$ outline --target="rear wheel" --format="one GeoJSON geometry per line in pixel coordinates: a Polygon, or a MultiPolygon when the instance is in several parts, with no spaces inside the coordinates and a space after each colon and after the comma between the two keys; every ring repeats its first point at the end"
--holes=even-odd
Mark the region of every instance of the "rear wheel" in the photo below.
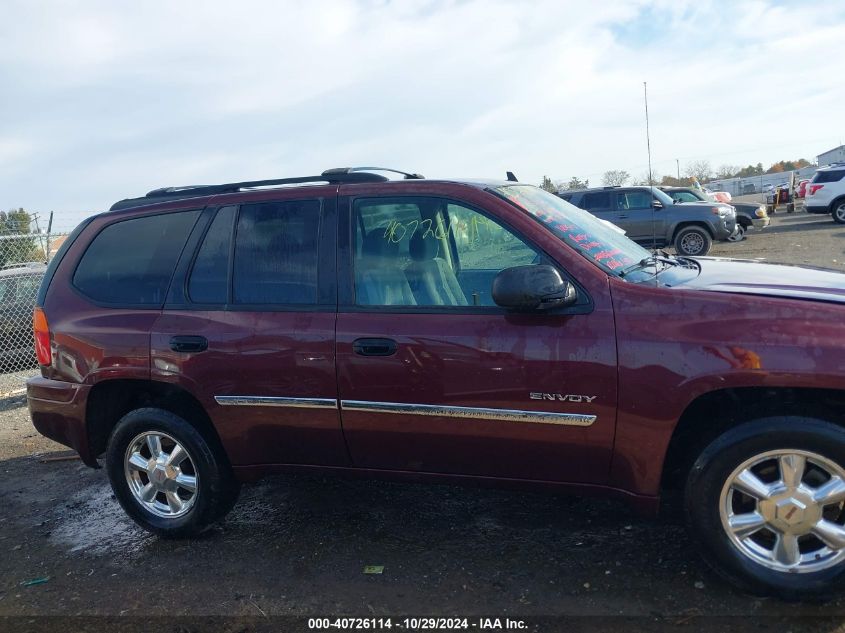
{"type": "Polygon", "coordinates": [[[832,212],[832,216],[834,221],[841,224],[845,224],[845,200],[841,200],[834,203],[834,207],[832,212]]]}
{"type": "Polygon", "coordinates": [[[155,408],[143,408],[130,412],[119,421],[109,440],[106,456],[106,467],[114,493],[128,515],[144,528],[163,537],[178,538],[199,534],[225,515],[238,499],[239,487],[221,450],[184,419],[168,411],[155,408]]]}
{"type": "Polygon", "coordinates": [[[688,226],[679,230],[675,236],[674,245],[677,252],[682,255],[687,256],[703,256],[710,252],[712,245],[712,239],[707,231],[701,227],[693,226],[688,226]]]}
{"type": "Polygon", "coordinates": [[[740,587],[757,594],[777,596],[786,599],[825,599],[841,584],[845,573],[845,429],[821,420],[796,416],[757,419],[726,432],[703,451],[691,469],[685,493],[685,507],[689,527],[703,548],[706,559],[718,571],[740,587]]]}

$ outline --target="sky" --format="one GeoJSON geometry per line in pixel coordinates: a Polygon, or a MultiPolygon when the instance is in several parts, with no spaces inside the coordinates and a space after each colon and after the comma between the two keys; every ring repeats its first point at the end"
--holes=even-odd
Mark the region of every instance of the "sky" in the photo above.
{"type": "Polygon", "coordinates": [[[428,177],[502,178],[509,169],[522,181],[539,184],[544,174],[558,181],[576,176],[599,185],[603,171],[622,168],[638,178],[647,172],[643,82],[647,82],[653,169],[657,175],[672,174],[693,160],[709,160],[714,167],[814,157],[845,141],[844,2],[633,0],[432,0],[192,1],[168,2],[3,0],[0,42],[0,209],[23,207],[44,217],[54,210],[56,227],[64,229],[120,200],[160,187],[310,175],[337,166],[378,165],[421,173],[428,177]]]}

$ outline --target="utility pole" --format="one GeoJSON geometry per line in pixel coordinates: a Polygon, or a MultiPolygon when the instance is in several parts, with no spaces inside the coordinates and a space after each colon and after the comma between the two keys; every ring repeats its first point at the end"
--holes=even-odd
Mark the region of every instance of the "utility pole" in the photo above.
{"type": "Polygon", "coordinates": [[[679,161],[677,158],[676,160],[677,176],[678,183],[680,186],[680,174],[679,161]]]}

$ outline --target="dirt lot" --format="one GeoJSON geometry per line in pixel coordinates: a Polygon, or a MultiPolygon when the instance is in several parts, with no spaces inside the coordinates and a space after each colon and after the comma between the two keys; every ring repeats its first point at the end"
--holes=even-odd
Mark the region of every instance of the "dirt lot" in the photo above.
{"type": "MultiPolygon", "coordinates": [[[[302,477],[274,478],[244,488],[240,501],[226,522],[199,541],[169,542],[150,537],[127,520],[112,495],[103,471],[90,470],[76,460],[46,461],[68,452],[34,433],[22,396],[0,397],[0,630],[304,630],[309,616],[351,615],[399,618],[408,615],[472,616],[484,616],[524,620],[527,630],[769,630],[774,631],[845,630],[845,599],[825,605],[788,604],[741,595],[707,571],[678,524],[640,519],[622,504],[519,492],[302,477]],[[365,565],[384,565],[381,575],[363,574],[365,565]]],[[[713,254],[845,268],[845,229],[824,217],[777,214],[771,227],[739,244],[719,244],[713,254]]]]}

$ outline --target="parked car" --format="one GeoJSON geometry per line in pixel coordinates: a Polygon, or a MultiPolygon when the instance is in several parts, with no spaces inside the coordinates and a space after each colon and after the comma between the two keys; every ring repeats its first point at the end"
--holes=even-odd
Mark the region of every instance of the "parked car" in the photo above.
{"type": "Polygon", "coordinates": [[[712,191],[708,190],[707,196],[712,200],[719,202],[726,203],[731,203],[732,197],[730,193],[726,191],[712,191]]]}
{"type": "Polygon", "coordinates": [[[801,179],[796,186],[796,197],[802,199],[806,197],[807,186],[810,182],[810,179],[801,179]]]}
{"type": "Polygon", "coordinates": [[[840,163],[819,168],[808,185],[805,201],[805,210],[809,213],[830,213],[834,221],[841,224],[845,223],[845,164],[840,163]]]}
{"type": "Polygon", "coordinates": [[[845,276],[837,272],[743,261],[656,255],[564,200],[533,186],[510,181],[428,181],[417,175],[391,182],[371,171],[335,168],[318,176],[156,190],[84,221],[58,250],[40,286],[33,320],[40,375],[26,382],[32,423],[41,433],[75,449],[88,466],[104,465],[116,498],[138,525],[167,538],[196,536],[227,514],[237,499],[241,482],[278,472],[351,473],[428,481],[503,483],[618,497],[649,514],[678,500],[706,561],[744,590],[790,598],[820,598],[845,583],[845,365],[845,276]]]}
{"type": "MultiPolygon", "coordinates": [[[[741,241],[745,236],[746,232],[752,228],[762,229],[769,226],[770,220],[765,205],[752,203],[732,202],[731,205],[735,210],[737,221],[737,232],[728,239],[732,241],[741,241]]],[[[675,204],[708,202],[707,198],[703,193],[692,187],[680,187],[660,186],[661,190],[671,197],[675,204]]]]}
{"type": "Polygon", "coordinates": [[[0,369],[5,370],[22,366],[35,366],[35,357],[33,344],[31,315],[34,307],[37,291],[46,268],[44,264],[29,263],[18,265],[5,265],[0,272],[0,369]]]}
{"type": "Polygon", "coordinates": [[[736,212],[728,205],[712,202],[701,204],[675,204],[671,198],[657,187],[632,186],[628,187],[608,187],[559,192],[559,196],[598,217],[612,222],[626,231],[626,235],[636,242],[659,247],[673,245],[679,254],[690,256],[704,256],[711,250],[713,240],[726,240],[736,233],[736,212]]]}

